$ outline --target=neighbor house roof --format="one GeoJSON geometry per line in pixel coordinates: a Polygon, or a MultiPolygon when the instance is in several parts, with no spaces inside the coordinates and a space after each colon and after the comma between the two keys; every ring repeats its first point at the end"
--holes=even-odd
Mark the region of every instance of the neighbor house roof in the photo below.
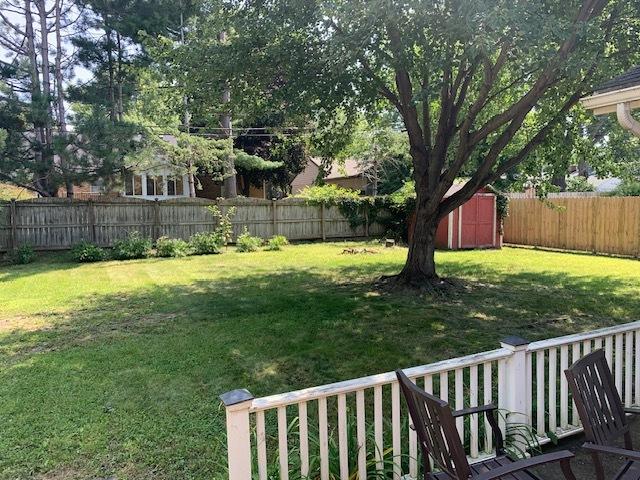
{"type": "Polygon", "coordinates": [[[626,72],[610,80],[595,88],[595,93],[603,93],[638,86],[640,85],[640,65],[634,67],[626,72]]]}
{"type": "Polygon", "coordinates": [[[325,178],[326,179],[348,178],[360,176],[362,173],[362,169],[360,163],[355,159],[347,159],[343,162],[333,162],[331,170],[325,178]]]}

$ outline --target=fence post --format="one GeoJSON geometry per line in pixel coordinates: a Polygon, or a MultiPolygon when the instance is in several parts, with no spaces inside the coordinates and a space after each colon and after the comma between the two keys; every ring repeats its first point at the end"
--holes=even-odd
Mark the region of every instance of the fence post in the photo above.
{"type": "Polygon", "coordinates": [[[272,224],[273,236],[278,235],[277,218],[277,206],[276,199],[272,199],[272,224]]]}
{"type": "Polygon", "coordinates": [[[154,214],[152,231],[153,240],[156,241],[160,236],[160,224],[159,199],[156,198],[154,204],[154,214]]]}
{"type": "Polygon", "coordinates": [[[250,421],[249,410],[254,396],[247,389],[240,389],[231,391],[221,395],[220,399],[224,404],[226,412],[227,445],[228,455],[228,476],[229,480],[251,480],[252,476],[251,461],[250,421]]]}
{"type": "Polygon", "coordinates": [[[89,231],[90,241],[95,244],[96,241],[96,226],[95,211],[93,202],[90,198],[87,203],[88,215],[89,231]]]}
{"type": "Polygon", "coordinates": [[[11,230],[10,237],[10,250],[15,250],[17,247],[17,237],[16,214],[16,199],[12,197],[10,205],[10,226],[11,230]]]}
{"type": "Polygon", "coordinates": [[[321,202],[321,208],[320,212],[321,218],[321,231],[322,241],[326,241],[325,219],[325,204],[321,202]]]}
{"type": "Polygon", "coordinates": [[[504,339],[501,343],[501,347],[511,351],[511,356],[506,359],[505,369],[503,381],[505,382],[503,388],[499,389],[498,405],[500,409],[504,409],[508,415],[506,421],[507,425],[511,424],[530,425],[531,422],[527,415],[528,409],[528,393],[530,390],[530,373],[527,368],[527,353],[528,341],[516,336],[511,336],[504,339]]]}

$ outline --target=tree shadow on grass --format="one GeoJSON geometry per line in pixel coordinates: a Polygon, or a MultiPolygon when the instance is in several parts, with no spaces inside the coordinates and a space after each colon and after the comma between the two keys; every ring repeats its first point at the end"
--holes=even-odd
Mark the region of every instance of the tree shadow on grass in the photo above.
{"type": "MultiPolygon", "coordinates": [[[[133,292],[85,297],[48,328],[32,331],[15,331],[0,337],[0,418],[6,420],[0,450],[10,452],[0,466],[15,474],[81,461],[83,470],[93,474],[121,473],[130,463],[157,476],[207,478],[225,463],[222,449],[223,415],[217,408],[216,396],[230,389],[247,387],[257,396],[332,382],[496,348],[500,339],[512,333],[534,340],[640,319],[640,296],[628,294],[630,283],[613,277],[577,277],[562,273],[514,273],[497,275],[489,269],[475,272],[487,281],[469,283],[469,289],[443,300],[404,294],[381,294],[371,286],[376,276],[397,269],[397,262],[343,266],[328,273],[306,268],[197,281],[187,285],[158,285],[133,292]]],[[[462,276],[463,265],[446,267],[462,276]]]]}

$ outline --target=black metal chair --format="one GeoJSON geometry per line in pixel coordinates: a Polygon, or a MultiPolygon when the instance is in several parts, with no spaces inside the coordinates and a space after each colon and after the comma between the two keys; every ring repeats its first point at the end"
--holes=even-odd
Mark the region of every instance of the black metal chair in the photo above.
{"type": "Polygon", "coordinates": [[[503,446],[503,438],[495,415],[496,407],[492,405],[481,406],[452,412],[447,403],[416,386],[400,369],[396,373],[404,397],[407,403],[411,419],[419,441],[423,460],[424,476],[425,480],[489,480],[493,479],[520,480],[540,479],[527,469],[545,464],[559,462],[564,478],[568,480],[575,480],[569,461],[574,455],[568,451],[555,452],[521,460],[515,460],[506,455],[503,446]],[[467,415],[484,413],[491,427],[496,445],[496,457],[479,463],[469,464],[464,448],[455,425],[455,418],[467,415]],[[438,471],[432,471],[429,459],[430,457],[438,471]]]}
{"type": "Polygon", "coordinates": [[[640,414],[640,409],[624,408],[603,350],[599,349],[589,354],[577,361],[565,372],[571,392],[584,428],[587,441],[582,447],[590,451],[595,467],[597,480],[605,480],[605,474],[600,454],[616,455],[628,459],[613,478],[617,480],[640,480],[640,452],[633,449],[627,413],[640,414]],[[619,448],[614,445],[621,437],[624,442],[624,448],[619,448]]]}

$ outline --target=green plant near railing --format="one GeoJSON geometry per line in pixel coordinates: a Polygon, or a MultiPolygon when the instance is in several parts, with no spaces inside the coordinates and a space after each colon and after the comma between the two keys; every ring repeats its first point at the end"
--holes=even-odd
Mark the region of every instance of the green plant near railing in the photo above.
{"type": "Polygon", "coordinates": [[[504,447],[507,454],[513,458],[525,458],[542,453],[541,447],[538,438],[533,427],[527,424],[507,421],[509,417],[514,413],[504,410],[498,410],[498,415],[502,418],[505,423],[504,447]]]}
{"type": "MultiPolygon", "coordinates": [[[[289,480],[319,480],[321,475],[321,459],[319,454],[320,442],[318,427],[309,426],[308,435],[309,453],[309,475],[304,477],[301,474],[299,425],[299,418],[295,417],[289,422],[287,430],[288,446],[289,480]]],[[[393,478],[394,465],[403,458],[408,458],[407,454],[399,459],[392,459],[392,447],[378,453],[381,458],[379,467],[376,457],[376,449],[368,449],[366,458],[367,474],[367,480],[379,480],[393,478]]],[[[357,440],[357,425],[355,415],[347,413],[346,434],[348,442],[347,454],[349,461],[348,467],[350,480],[359,479],[358,470],[358,460],[359,448],[357,440]]],[[[335,428],[328,432],[328,468],[330,480],[340,480],[340,452],[337,432],[335,428]]],[[[276,480],[280,478],[280,468],[277,453],[275,451],[267,466],[267,479],[276,480]]],[[[370,446],[375,444],[374,426],[370,425],[366,432],[366,444],[370,446]]],[[[406,421],[402,433],[404,439],[407,434],[406,421]]],[[[253,472],[258,472],[257,463],[254,458],[253,472]]]]}

